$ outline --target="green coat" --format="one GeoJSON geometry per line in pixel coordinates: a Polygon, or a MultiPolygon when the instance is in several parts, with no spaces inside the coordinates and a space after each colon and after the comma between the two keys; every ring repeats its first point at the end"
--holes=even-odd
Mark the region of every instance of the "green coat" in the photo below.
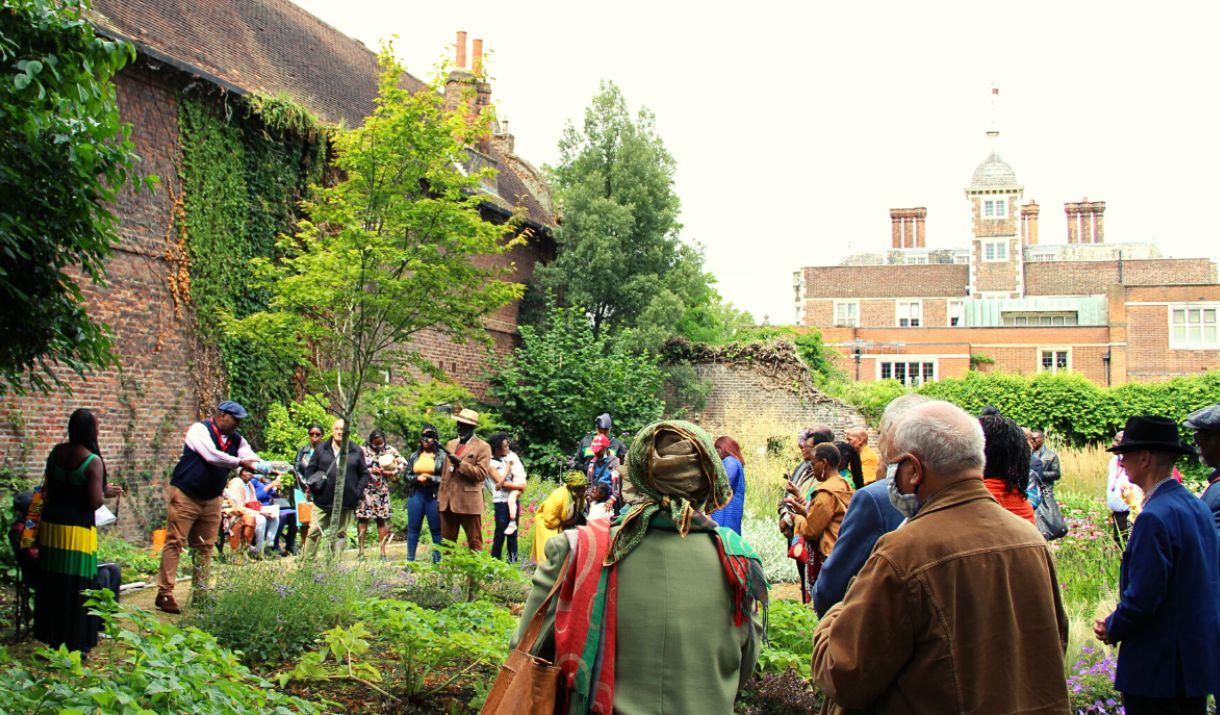
{"type": "MultiPolygon", "coordinates": [[[[737,692],[748,681],[754,669],[763,633],[760,616],[756,613],[751,623],[737,628],[732,621],[732,596],[710,533],[693,531],[686,537],[654,524],[642,542],[618,564],[618,590],[616,680],[614,711],[620,715],[697,713],[701,714],[731,713],[737,692]]],[[[550,590],[571,550],[563,533],[550,539],[545,546],[546,561],[538,566],[517,632],[511,642],[515,645],[550,590]]],[[[556,598],[552,603],[534,653],[552,661],[554,653],[553,627],[556,598]]]]}

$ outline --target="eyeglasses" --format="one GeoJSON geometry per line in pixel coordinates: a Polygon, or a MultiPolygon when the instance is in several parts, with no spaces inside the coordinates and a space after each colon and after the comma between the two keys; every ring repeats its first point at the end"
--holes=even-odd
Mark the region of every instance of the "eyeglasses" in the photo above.
{"type": "Polygon", "coordinates": [[[307,434],[312,437],[321,437],[323,433],[316,431],[312,431],[307,434]]]}

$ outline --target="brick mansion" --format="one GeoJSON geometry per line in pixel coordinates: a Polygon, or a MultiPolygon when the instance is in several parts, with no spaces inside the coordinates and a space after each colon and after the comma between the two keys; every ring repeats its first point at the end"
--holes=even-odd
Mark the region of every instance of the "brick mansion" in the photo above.
{"type": "MultiPolygon", "coordinates": [[[[889,250],[851,255],[838,265],[805,267],[794,273],[797,324],[819,328],[827,344],[842,352],[841,365],[854,380],[896,379],[910,385],[964,374],[971,368],[1016,373],[1075,371],[1101,385],[1169,379],[1220,367],[1220,291],[1215,264],[1206,258],[1165,258],[1154,244],[1106,242],[1104,218],[1105,202],[1084,200],[1064,204],[1066,233],[1064,243],[1039,242],[1040,205],[1028,201],[1013,169],[994,151],[976,168],[965,194],[971,213],[972,236],[967,246],[951,249],[927,248],[925,241],[926,208],[891,209],[892,234],[889,250]]],[[[990,131],[993,148],[998,132],[990,131]]]]}

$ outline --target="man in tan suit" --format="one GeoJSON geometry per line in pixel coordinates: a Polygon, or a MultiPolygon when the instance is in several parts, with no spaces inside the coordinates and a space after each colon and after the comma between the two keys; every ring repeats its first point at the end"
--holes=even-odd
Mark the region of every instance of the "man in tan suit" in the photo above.
{"type": "Polygon", "coordinates": [[[467,543],[472,550],[481,550],[483,546],[482,518],[485,508],[483,493],[485,481],[491,473],[491,450],[489,444],[473,434],[480,415],[473,410],[462,409],[454,418],[458,425],[459,437],[449,441],[445,448],[447,459],[443,469],[438,495],[441,524],[441,535],[444,540],[457,542],[459,528],[465,532],[467,543]]]}

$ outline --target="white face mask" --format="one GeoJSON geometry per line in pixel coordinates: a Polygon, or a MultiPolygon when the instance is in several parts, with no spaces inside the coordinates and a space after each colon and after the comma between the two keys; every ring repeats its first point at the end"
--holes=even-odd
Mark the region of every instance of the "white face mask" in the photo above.
{"type": "Polygon", "coordinates": [[[899,463],[892,463],[887,466],[887,491],[890,503],[895,509],[907,519],[914,517],[918,513],[920,506],[918,498],[915,494],[903,494],[898,491],[896,481],[896,474],[899,463]]]}

